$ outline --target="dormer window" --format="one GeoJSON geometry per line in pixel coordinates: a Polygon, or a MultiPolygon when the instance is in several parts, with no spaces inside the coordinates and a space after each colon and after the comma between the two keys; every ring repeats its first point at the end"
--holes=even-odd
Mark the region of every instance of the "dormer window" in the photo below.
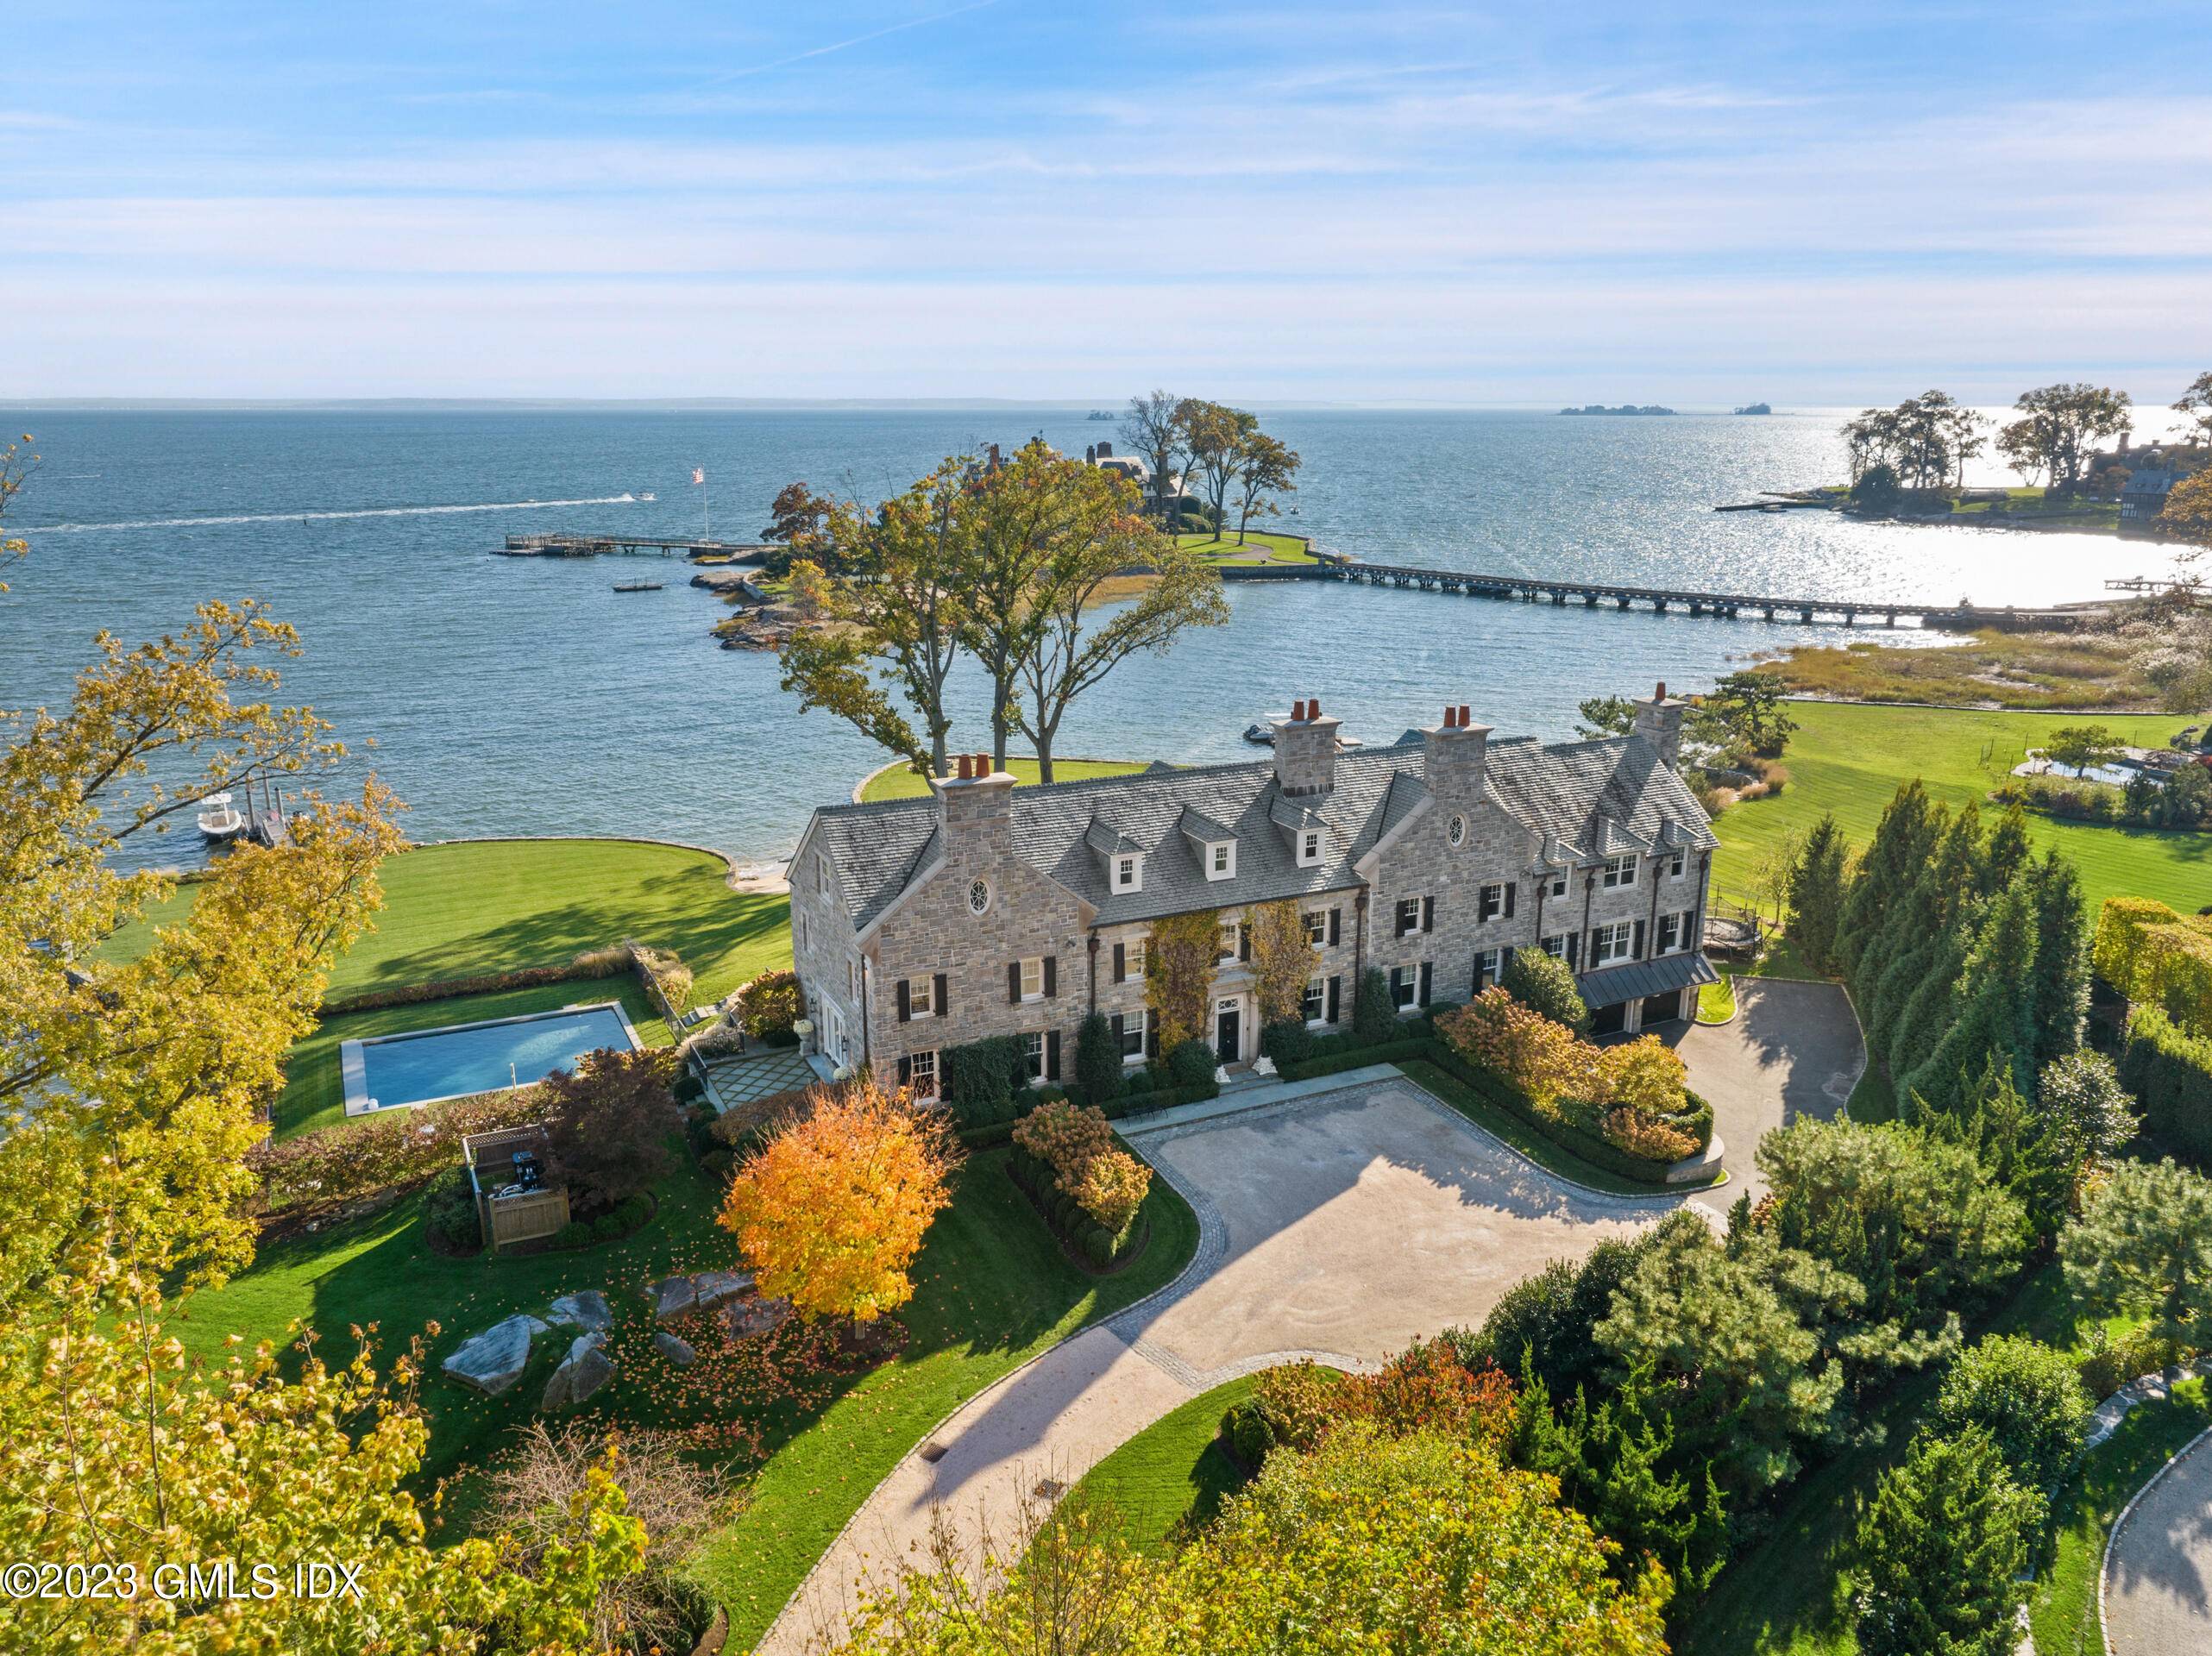
{"type": "Polygon", "coordinates": [[[1235,843],[1232,841],[1209,842],[1206,848],[1206,876],[1210,881],[1233,879],[1235,870],[1235,843]]]}
{"type": "Polygon", "coordinates": [[[1142,888],[1142,856],[1134,854],[1119,855],[1113,860],[1111,885],[1113,892],[1119,894],[1141,891],[1142,888]]]}
{"type": "Polygon", "coordinates": [[[1308,829],[1302,831],[1299,837],[1299,852],[1298,861],[1301,866],[1312,866],[1321,860],[1322,837],[1318,830],[1308,829]]]}

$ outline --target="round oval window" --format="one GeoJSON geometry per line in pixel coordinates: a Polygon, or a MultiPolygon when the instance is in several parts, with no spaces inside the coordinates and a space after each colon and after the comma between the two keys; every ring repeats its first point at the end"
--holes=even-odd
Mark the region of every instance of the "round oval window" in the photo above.
{"type": "Polygon", "coordinates": [[[979,916],[984,913],[989,908],[990,900],[990,890],[987,881],[982,879],[977,879],[971,884],[968,894],[968,901],[971,913],[979,916]]]}
{"type": "Polygon", "coordinates": [[[1450,844],[1455,847],[1462,844],[1465,837],[1467,825],[1465,816],[1455,814],[1449,820],[1448,826],[1448,835],[1450,844]]]}

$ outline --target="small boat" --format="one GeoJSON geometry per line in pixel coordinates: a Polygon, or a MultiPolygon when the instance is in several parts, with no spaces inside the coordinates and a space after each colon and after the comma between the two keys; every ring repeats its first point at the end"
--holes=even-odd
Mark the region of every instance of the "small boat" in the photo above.
{"type": "Polygon", "coordinates": [[[636,497],[638,502],[653,502],[657,500],[657,495],[650,492],[645,492],[636,497]]]}
{"type": "Polygon", "coordinates": [[[614,583],[613,591],[617,593],[629,593],[662,590],[663,582],[640,580],[637,581],[614,583]]]}
{"type": "Polygon", "coordinates": [[[1270,726],[1258,723],[1248,725],[1242,737],[1246,741],[1257,744],[1273,746],[1276,740],[1275,733],[1270,726]]]}
{"type": "Polygon", "coordinates": [[[207,796],[203,801],[197,819],[200,831],[208,840],[218,842],[230,840],[244,831],[248,825],[246,818],[235,808],[232,794],[228,792],[218,792],[207,796]]]}

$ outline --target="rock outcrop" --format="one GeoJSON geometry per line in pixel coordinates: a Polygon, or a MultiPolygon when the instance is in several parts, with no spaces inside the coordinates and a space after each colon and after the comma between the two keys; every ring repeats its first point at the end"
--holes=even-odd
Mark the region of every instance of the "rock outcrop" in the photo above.
{"type": "Polygon", "coordinates": [[[589,1333],[604,1333],[613,1326],[613,1312],[605,1294],[594,1289],[561,1295],[551,1302],[546,1318],[554,1327],[589,1333]]]}
{"type": "Polygon", "coordinates": [[[444,1359],[441,1366],[448,1376],[488,1396],[499,1396],[516,1383],[528,1366],[534,1337],[549,1330],[548,1323],[526,1314],[516,1314],[470,1338],[444,1359]]]}
{"type": "Polygon", "coordinates": [[[542,1411],[584,1403],[613,1377],[615,1367],[603,1350],[604,1333],[589,1333],[575,1337],[567,1356],[549,1380],[539,1405],[542,1411]]]}
{"type": "Polygon", "coordinates": [[[696,1359],[695,1351],[687,1341],[665,1330],[658,1330],[653,1336],[654,1347],[669,1362],[677,1368],[688,1368],[696,1359]]]}

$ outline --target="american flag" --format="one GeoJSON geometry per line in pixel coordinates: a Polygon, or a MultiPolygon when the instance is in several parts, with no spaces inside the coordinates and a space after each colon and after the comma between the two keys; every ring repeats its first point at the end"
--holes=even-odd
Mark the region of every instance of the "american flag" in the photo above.
{"type": "Polygon", "coordinates": [[[703,485],[706,480],[703,468],[694,467],[692,481],[694,486],[703,485]]]}

